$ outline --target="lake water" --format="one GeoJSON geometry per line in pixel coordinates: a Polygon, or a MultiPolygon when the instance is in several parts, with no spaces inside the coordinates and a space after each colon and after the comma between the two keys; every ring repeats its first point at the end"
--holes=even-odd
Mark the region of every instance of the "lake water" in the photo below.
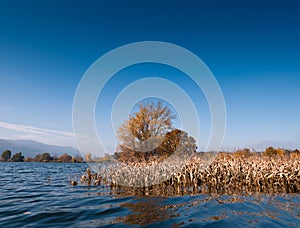
{"type": "Polygon", "coordinates": [[[261,227],[300,227],[300,194],[268,195],[252,195],[248,196],[232,195],[188,195],[164,197],[144,196],[146,197],[128,195],[124,192],[117,192],[102,186],[84,186],[80,185],[75,187],[69,185],[69,180],[84,173],[87,164],[49,163],[0,163],[0,227],[79,227],[126,226],[130,227],[143,225],[157,227],[203,227],[242,227],[246,226],[261,227]]]}

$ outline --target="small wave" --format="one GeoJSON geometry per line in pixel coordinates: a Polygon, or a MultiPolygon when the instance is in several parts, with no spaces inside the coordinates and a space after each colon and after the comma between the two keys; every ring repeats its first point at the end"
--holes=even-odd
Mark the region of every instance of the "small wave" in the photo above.
{"type": "Polygon", "coordinates": [[[19,164],[9,163],[7,170],[14,170],[14,180],[12,181],[12,176],[0,173],[1,184],[0,201],[0,227],[88,227],[118,225],[130,227],[134,225],[165,226],[219,226],[226,227],[261,226],[280,227],[284,226],[293,227],[299,227],[300,221],[300,194],[278,194],[226,195],[210,194],[169,196],[153,196],[129,195],[124,192],[117,193],[109,188],[104,188],[100,186],[79,186],[75,187],[69,186],[69,176],[79,176],[87,166],[86,164],[70,164],[66,166],[62,164],[44,164],[42,169],[36,163],[26,164],[19,164]],[[47,178],[51,172],[51,182],[47,184],[47,178]],[[61,170],[56,173],[52,170],[61,170]],[[25,168],[28,172],[23,172],[25,168]]]}

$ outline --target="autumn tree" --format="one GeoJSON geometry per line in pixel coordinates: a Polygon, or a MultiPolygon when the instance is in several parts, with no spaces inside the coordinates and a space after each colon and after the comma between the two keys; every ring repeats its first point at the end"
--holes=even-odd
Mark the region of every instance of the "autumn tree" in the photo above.
{"type": "Polygon", "coordinates": [[[274,151],[276,151],[276,155],[281,156],[281,157],[285,155],[286,154],[285,150],[281,148],[278,148],[274,151]]]}
{"type": "Polygon", "coordinates": [[[270,146],[271,147],[266,148],[264,152],[263,151],[263,155],[271,157],[272,156],[276,155],[276,152],[274,148],[270,146]]]}
{"type": "Polygon", "coordinates": [[[2,152],[1,157],[3,161],[8,161],[11,157],[11,151],[10,150],[6,150],[2,152]]]}
{"type": "Polygon", "coordinates": [[[115,158],[124,163],[138,162],[159,162],[163,160],[174,153],[179,154],[190,154],[196,152],[196,141],[185,132],[177,129],[174,129],[172,125],[172,121],[175,117],[167,106],[164,106],[162,102],[158,102],[156,103],[152,102],[144,104],[142,102],[139,106],[139,110],[132,115],[130,115],[128,120],[119,128],[118,133],[119,139],[121,142],[118,147],[119,153],[115,153],[115,158]]]}
{"type": "Polygon", "coordinates": [[[58,156],[58,161],[63,162],[72,162],[72,157],[69,155],[65,153],[64,154],[59,157],[58,156]]]}
{"type": "Polygon", "coordinates": [[[250,154],[250,149],[246,148],[242,149],[241,149],[234,152],[233,154],[238,157],[249,157],[251,153],[250,154]]]}
{"type": "Polygon", "coordinates": [[[74,156],[76,157],[72,157],[72,162],[76,163],[80,163],[83,162],[83,158],[79,155],[74,156]]]}
{"type": "Polygon", "coordinates": [[[38,154],[32,159],[36,162],[42,162],[41,154],[38,154]]]}
{"type": "Polygon", "coordinates": [[[51,157],[50,153],[44,153],[42,154],[37,154],[34,159],[34,161],[39,162],[48,162],[54,159],[52,158],[54,157],[51,157]]]}
{"type": "Polygon", "coordinates": [[[26,157],[24,161],[27,162],[34,162],[34,159],[30,157],[26,157]]]}
{"type": "Polygon", "coordinates": [[[119,150],[124,151],[148,151],[156,147],[160,144],[164,137],[166,133],[173,129],[172,121],[175,117],[170,109],[161,102],[140,103],[139,110],[132,115],[130,115],[128,120],[118,129],[118,137],[121,142],[119,145],[119,150]]]}
{"type": "Polygon", "coordinates": [[[263,155],[271,157],[276,156],[281,156],[281,157],[285,155],[286,153],[284,149],[280,148],[274,149],[276,148],[270,147],[268,147],[268,149],[267,147],[263,153],[263,155]]]}
{"type": "Polygon", "coordinates": [[[297,149],[295,149],[295,151],[294,149],[290,155],[290,158],[293,159],[299,159],[300,157],[300,151],[297,149]]]}
{"type": "Polygon", "coordinates": [[[300,154],[300,151],[298,149],[296,149],[292,151],[294,152],[292,153],[300,154]]]}

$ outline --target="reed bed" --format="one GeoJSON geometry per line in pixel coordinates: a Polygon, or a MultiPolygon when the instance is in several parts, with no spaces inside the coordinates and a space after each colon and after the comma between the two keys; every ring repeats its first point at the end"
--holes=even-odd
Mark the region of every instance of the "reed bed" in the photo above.
{"type": "Polygon", "coordinates": [[[239,156],[229,153],[219,153],[214,159],[208,163],[203,154],[195,153],[190,158],[184,165],[180,164],[175,160],[168,163],[168,171],[173,172],[166,175],[164,181],[149,186],[146,181],[135,186],[132,186],[133,183],[143,180],[146,178],[157,178],[158,175],[164,175],[164,168],[166,164],[159,169],[155,168],[156,172],[152,174],[150,168],[141,169],[144,173],[133,172],[133,176],[128,175],[125,169],[129,169],[128,167],[152,166],[154,164],[149,164],[131,163],[130,166],[115,166],[115,164],[102,168],[100,167],[99,172],[93,173],[88,169],[84,175],[79,179],[82,184],[95,185],[111,188],[114,192],[125,192],[129,194],[156,195],[171,195],[194,194],[209,194],[213,193],[220,194],[241,194],[262,193],[266,194],[287,193],[300,193],[300,156],[264,156],[258,153],[252,153],[248,156],[239,156]],[[129,180],[131,184],[126,185],[129,180]]]}

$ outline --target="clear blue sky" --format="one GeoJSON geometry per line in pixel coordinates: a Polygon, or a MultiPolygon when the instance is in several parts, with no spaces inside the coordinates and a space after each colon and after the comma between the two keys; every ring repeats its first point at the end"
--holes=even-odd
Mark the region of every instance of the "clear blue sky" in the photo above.
{"type": "MultiPolygon", "coordinates": [[[[223,148],[246,147],[260,149],[268,145],[296,148],[300,148],[300,106],[299,97],[300,75],[300,1],[229,1],[109,1],[13,1],[0,1],[0,138],[26,138],[54,144],[72,145],[72,104],[77,85],[84,73],[92,63],[102,55],[119,46],[133,42],[150,40],[170,42],[186,48],[199,56],[213,72],[223,92],[227,109],[227,129],[223,148]]],[[[127,81],[116,80],[114,85],[116,90],[136,78],[137,71],[149,75],[153,70],[177,74],[171,70],[165,70],[160,66],[150,66],[146,64],[139,67],[125,70],[119,74],[126,74],[127,81]]],[[[206,109],[200,102],[199,111],[206,109]]],[[[101,117],[101,110],[97,110],[97,115],[101,117]]],[[[204,131],[209,130],[204,122],[204,131]]],[[[179,82],[181,76],[177,75],[179,82]]]]}

